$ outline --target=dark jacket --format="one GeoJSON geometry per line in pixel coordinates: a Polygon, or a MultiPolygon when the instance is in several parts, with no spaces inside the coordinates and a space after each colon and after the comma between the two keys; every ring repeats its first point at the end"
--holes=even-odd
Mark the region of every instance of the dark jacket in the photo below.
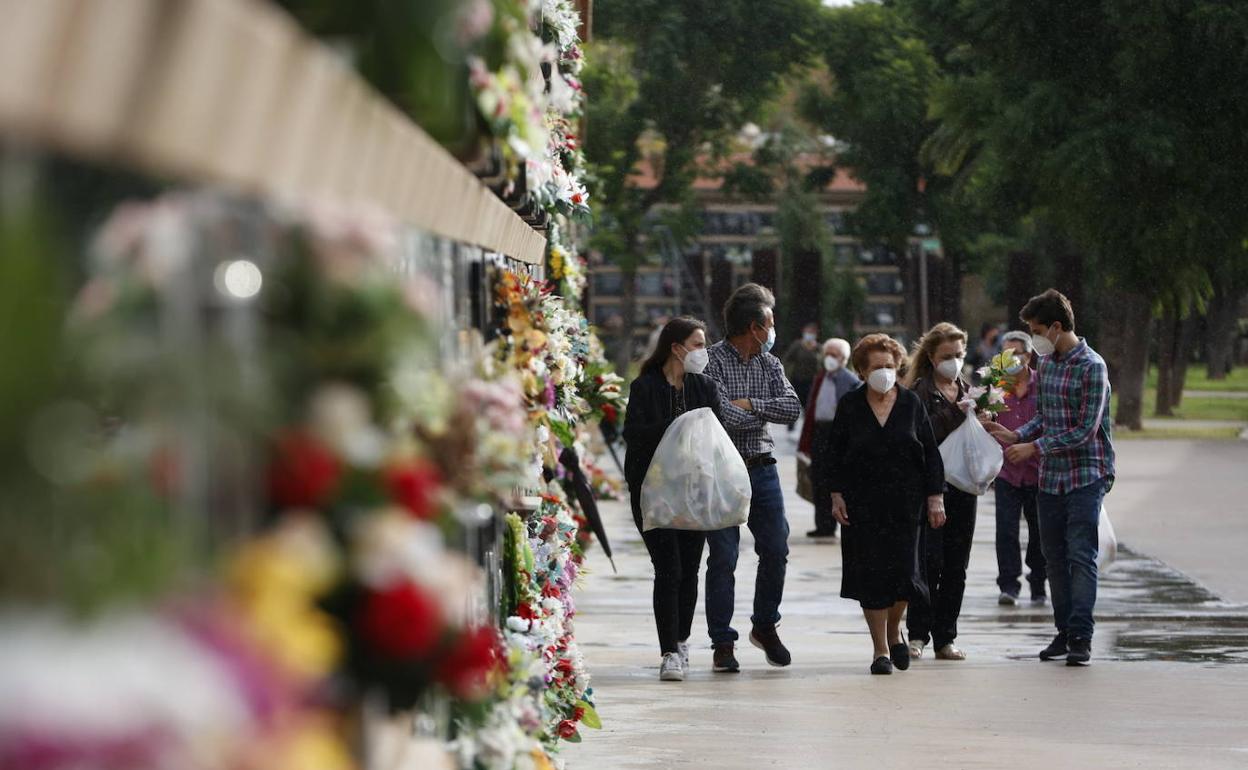
{"type": "MultiPolygon", "coordinates": [[[[922,400],[926,408],[937,444],[943,443],[949,434],[962,425],[966,418],[966,412],[959,408],[956,403],[951,403],[940,391],[933,380],[924,378],[916,381],[913,390],[922,400]]],[[[960,375],[957,380],[958,386],[958,402],[967,398],[968,385],[960,375]]]]}
{"type": "MultiPolygon", "coordinates": [[[[627,448],[625,463],[625,477],[630,489],[634,507],[638,504],[641,487],[655,452],[667,428],[674,419],[672,408],[674,390],[660,370],[641,374],[631,385],[623,432],[627,448]]],[[[703,407],[710,407],[718,418],[720,414],[720,401],[718,388],[715,382],[705,375],[686,373],[684,381],[685,410],[690,411],[703,407]]]]}
{"type": "MultiPolygon", "coordinates": [[[[806,403],[805,418],[799,442],[798,451],[809,455],[813,455],[813,442],[815,426],[815,412],[819,393],[827,377],[825,371],[825,376],[817,377],[814,381],[806,403]]],[[[837,399],[838,403],[849,393],[862,386],[862,381],[853,373],[842,367],[831,375],[834,384],[837,388],[837,399]]]]}

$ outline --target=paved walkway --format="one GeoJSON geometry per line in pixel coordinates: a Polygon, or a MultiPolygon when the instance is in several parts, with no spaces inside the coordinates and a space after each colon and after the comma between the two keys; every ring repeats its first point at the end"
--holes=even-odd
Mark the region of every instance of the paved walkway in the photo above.
{"type": "MultiPolygon", "coordinates": [[[[914,768],[1023,768],[1248,767],[1248,734],[1243,715],[1248,694],[1248,607],[1227,603],[1159,561],[1127,552],[1103,579],[1094,664],[1087,670],[1037,662],[1034,655],[1053,634],[1049,609],[997,607],[991,494],[982,500],[959,643],[971,657],[962,663],[920,660],[907,672],[887,677],[869,677],[870,643],[857,605],[839,598],[839,546],[811,543],[801,536],[809,526],[810,506],[794,497],[790,502],[791,554],[781,633],[793,652],[794,666],[775,670],[750,646],[737,649],[744,668],[739,675],[712,674],[702,612],[695,621],[692,673],[685,683],[661,683],[657,676],[658,653],[650,605],[651,567],[624,504],[608,503],[604,511],[617,553],[618,576],[591,554],[584,590],[578,595],[577,634],[588,661],[605,730],[585,732],[585,742],[563,751],[569,768],[914,768]]],[[[1124,544],[1145,548],[1192,533],[1190,575],[1202,560],[1197,540],[1217,532],[1216,521],[1248,533],[1244,504],[1248,463],[1218,454],[1233,444],[1161,447],[1139,441],[1123,453],[1129,468],[1110,500],[1124,544]],[[1159,525],[1147,502],[1167,494],[1156,489],[1198,465],[1222,476],[1225,490],[1195,494],[1159,525]],[[1240,511],[1204,509],[1224,493],[1240,501],[1240,511]],[[1194,526],[1209,518],[1209,530],[1194,526]]],[[[738,578],[737,628],[747,632],[755,561],[748,531],[744,530],[738,578]]],[[[1248,571],[1242,546],[1226,580],[1248,571]]],[[[787,490],[792,488],[792,458],[781,461],[787,490]]],[[[1174,499],[1189,487],[1174,484],[1174,499]]]]}

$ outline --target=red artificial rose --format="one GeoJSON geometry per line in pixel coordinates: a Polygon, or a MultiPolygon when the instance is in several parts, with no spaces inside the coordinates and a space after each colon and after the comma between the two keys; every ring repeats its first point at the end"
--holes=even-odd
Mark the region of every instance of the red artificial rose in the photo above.
{"type": "Polygon", "coordinates": [[[442,660],[437,669],[437,677],[451,692],[456,698],[478,700],[487,694],[490,674],[497,669],[501,658],[499,651],[499,636],[497,630],[489,626],[479,626],[464,633],[454,650],[442,660]]]}
{"type": "Polygon", "coordinates": [[[574,712],[573,721],[578,722],[582,720],[584,715],[585,711],[584,707],[577,706],[574,712]]]}
{"type": "Polygon", "coordinates": [[[341,476],[341,466],[335,454],[308,433],[290,430],[277,438],[273,459],[268,470],[268,485],[271,499],[278,507],[298,507],[313,508],[320,507],[330,496],[336,487],[341,476]]]}
{"type": "Polygon", "coordinates": [[[554,583],[547,583],[542,590],[542,596],[550,598],[558,598],[562,595],[559,589],[554,583]]]}
{"type": "Polygon", "coordinates": [[[524,619],[529,620],[538,619],[539,615],[529,603],[521,603],[517,609],[517,616],[524,619]]]}
{"type": "Polygon", "coordinates": [[[369,594],[357,617],[358,628],[362,638],[377,652],[389,658],[408,660],[429,655],[436,647],[441,636],[443,623],[441,608],[436,599],[415,584],[406,582],[369,594]]]}
{"type": "Polygon", "coordinates": [[[558,724],[557,731],[560,737],[564,739],[569,739],[577,734],[577,728],[575,723],[571,720],[563,720],[558,724]]]}
{"type": "Polygon", "coordinates": [[[618,417],[618,411],[612,404],[603,404],[602,409],[603,415],[609,424],[614,424],[618,417]]]}
{"type": "Polygon", "coordinates": [[[560,658],[554,668],[565,676],[572,676],[574,673],[574,666],[571,660],[567,658],[560,658]]]}
{"type": "Polygon", "coordinates": [[[441,475],[436,467],[426,462],[417,461],[391,467],[386,472],[386,483],[393,498],[418,519],[427,520],[434,518],[438,512],[438,493],[442,482],[441,475]]]}

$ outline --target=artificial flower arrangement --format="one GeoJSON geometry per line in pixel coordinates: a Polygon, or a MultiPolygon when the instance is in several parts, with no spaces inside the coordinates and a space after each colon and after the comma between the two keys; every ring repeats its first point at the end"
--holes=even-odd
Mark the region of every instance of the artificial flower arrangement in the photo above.
{"type": "Polygon", "coordinates": [[[980,384],[971,388],[968,392],[968,397],[976,402],[977,411],[997,414],[1008,410],[1005,401],[1006,389],[1009,385],[1010,379],[1009,370],[1018,368],[1022,363],[1013,350],[1006,349],[994,356],[989,363],[976,371],[980,384]]]}

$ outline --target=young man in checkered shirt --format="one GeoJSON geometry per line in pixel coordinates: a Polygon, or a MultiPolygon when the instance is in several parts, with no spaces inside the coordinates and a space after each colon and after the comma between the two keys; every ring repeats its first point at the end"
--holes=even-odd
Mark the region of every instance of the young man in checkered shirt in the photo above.
{"type": "Polygon", "coordinates": [[[1041,660],[1066,659],[1067,665],[1080,666],[1090,663],[1098,573],[1098,525],[1102,499],[1114,482],[1115,460],[1109,411],[1110,385],[1105,361],[1075,332],[1074,315],[1069,299],[1052,288],[1029,301],[1019,316],[1029,326],[1036,353],[1040,354],[1037,416],[1014,432],[993,423],[987,428],[1009,446],[1005,457],[1011,462],[1023,462],[1038,455],[1041,461],[1038,509],[1042,548],[1047,564],[1057,636],[1040,655],[1041,660]]]}

